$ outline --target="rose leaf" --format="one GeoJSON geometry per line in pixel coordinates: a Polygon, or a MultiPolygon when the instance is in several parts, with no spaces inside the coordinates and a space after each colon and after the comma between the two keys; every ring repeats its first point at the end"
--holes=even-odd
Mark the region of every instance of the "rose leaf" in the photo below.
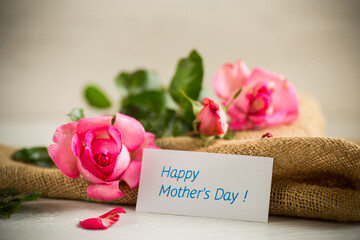
{"type": "Polygon", "coordinates": [[[41,167],[49,168],[55,166],[54,162],[53,162],[48,153],[48,151],[46,147],[35,147],[31,148],[24,148],[16,151],[11,157],[13,160],[25,163],[28,163],[37,165],[41,167]]]}
{"type": "Polygon", "coordinates": [[[197,52],[196,50],[193,50],[187,58],[180,59],[177,65],[176,71],[171,81],[169,91],[171,95],[175,102],[179,103],[181,106],[184,99],[183,95],[179,92],[182,90],[192,99],[197,100],[200,94],[203,76],[203,65],[201,56],[197,52]]]}
{"type": "Polygon", "coordinates": [[[82,108],[74,108],[68,115],[71,119],[72,121],[76,121],[80,120],[80,119],[85,117],[84,112],[82,108]]]}
{"type": "Polygon", "coordinates": [[[85,89],[84,94],[86,101],[87,99],[88,104],[94,107],[99,108],[109,108],[111,105],[111,103],[107,96],[97,87],[92,85],[88,85],[85,89]]]}
{"type": "Polygon", "coordinates": [[[137,94],[143,91],[148,90],[155,90],[160,88],[159,82],[156,73],[146,70],[140,69],[131,73],[127,72],[121,72],[115,79],[115,81],[118,87],[127,95],[137,94]]]}
{"type": "Polygon", "coordinates": [[[4,189],[0,189],[0,215],[5,216],[7,216],[9,219],[12,214],[17,212],[20,208],[23,200],[24,201],[38,200],[42,193],[41,192],[23,193],[17,194],[17,192],[16,188],[2,188],[4,189]]]}

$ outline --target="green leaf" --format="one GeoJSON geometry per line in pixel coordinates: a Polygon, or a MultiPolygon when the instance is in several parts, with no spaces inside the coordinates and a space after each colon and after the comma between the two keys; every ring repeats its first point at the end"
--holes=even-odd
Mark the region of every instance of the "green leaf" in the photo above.
{"type": "Polygon", "coordinates": [[[10,195],[15,195],[17,193],[17,189],[12,187],[8,187],[10,188],[4,188],[0,189],[0,198],[10,195]]]}
{"type": "Polygon", "coordinates": [[[33,192],[31,193],[24,193],[22,194],[23,198],[21,198],[25,201],[39,200],[37,199],[39,199],[42,193],[43,192],[33,192]]]}
{"type": "Polygon", "coordinates": [[[179,117],[183,119],[182,121],[178,121],[175,128],[173,132],[176,133],[180,133],[185,131],[185,129],[189,129],[190,132],[192,128],[192,122],[194,121],[195,117],[193,112],[193,108],[191,103],[187,101],[181,92],[181,90],[190,98],[196,100],[198,99],[201,89],[203,74],[203,66],[201,57],[194,49],[187,58],[180,59],[178,63],[176,71],[174,75],[170,84],[169,91],[171,96],[175,102],[179,104],[179,117]],[[184,125],[180,128],[180,123],[184,125]]]}
{"type": "Polygon", "coordinates": [[[235,135],[235,132],[229,131],[224,135],[224,137],[223,138],[227,140],[229,140],[234,139],[235,135]]]}
{"type": "Polygon", "coordinates": [[[192,126],[188,124],[184,118],[182,118],[178,117],[174,123],[174,125],[172,127],[172,135],[175,136],[179,136],[184,135],[192,131],[192,126]]]}
{"type": "Polygon", "coordinates": [[[92,85],[88,85],[85,89],[84,93],[85,97],[85,98],[90,105],[97,108],[108,108],[111,106],[111,102],[110,101],[102,91],[97,87],[92,85]]]}
{"type": "Polygon", "coordinates": [[[23,193],[17,194],[17,192],[16,188],[2,188],[4,189],[0,189],[0,215],[6,216],[9,218],[11,215],[19,210],[23,201],[24,201],[38,200],[42,193],[41,192],[23,193]]]}
{"type": "Polygon", "coordinates": [[[70,117],[72,121],[76,121],[80,120],[80,119],[85,117],[84,114],[84,112],[82,108],[75,108],[67,115],[70,117]]]}
{"type": "Polygon", "coordinates": [[[24,148],[17,151],[12,155],[12,159],[18,161],[37,165],[41,167],[45,167],[47,168],[55,166],[55,165],[48,153],[48,151],[46,147],[34,147],[32,148],[24,148]]]}
{"type": "Polygon", "coordinates": [[[171,134],[171,127],[176,117],[176,110],[168,108],[166,99],[167,99],[165,90],[147,90],[141,92],[137,94],[131,95],[123,99],[122,103],[122,107],[120,111],[125,114],[133,117],[140,121],[144,127],[146,131],[154,133],[156,137],[160,137],[166,134],[171,134]]]}
{"type": "Polygon", "coordinates": [[[159,83],[157,75],[154,72],[141,69],[140,69],[131,73],[127,72],[122,72],[116,77],[115,81],[118,87],[124,91],[127,95],[137,94],[143,91],[148,90],[152,90],[159,89],[160,86],[159,83]]]}
{"type": "Polygon", "coordinates": [[[157,115],[156,117],[139,119],[139,120],[142,124],[147,132],[151,132],[154,133],[157,138],[161,137],[165,135],[171,135],[171,131],[170,126],[172,126],[175,116],[176,112],[172,110],[168,109],[167,110],[157,115]]]}
{"type": "Polygon", "coordinates": [[[123,99],[121,112],[125,114],[129,115],[137,119],[150,118],[154,117],[159,113],[163,111],[166,105],[166,98],[164,90],[147,90],[149,91],[144,91],[137,94],[131,95],[123,99]]]}
{"type": "Polygon", "coordinates": [[[10,201],[5,203],[3,203],[0,199],[0,215],[5,216],[7,216],[9,219],[11,215],[15,213],[20,209],[21,205],[21,201],[19,200],[10,201]]]}
{"type": "Polygon", "coordinates": [[[180,92],[181,88],[190,98],[197,100],[199,96],[201,89],[203,74],[203,68],[202,59],[200,55],[194,49],[187,58],[180,59],[177,65],[176,71],[171,81],[169,91],[171,95],[175,102],[182,104],[183,97],[180,92]]]}

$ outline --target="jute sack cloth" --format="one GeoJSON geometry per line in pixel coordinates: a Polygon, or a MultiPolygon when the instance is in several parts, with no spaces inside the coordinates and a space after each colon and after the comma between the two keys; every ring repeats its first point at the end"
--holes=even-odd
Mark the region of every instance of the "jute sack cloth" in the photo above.
{"type": "MultiPolygon", "coordinates": [[[[324,122],[320,109],[316,102],[308,96],[301,96],[300,111],[300,118],[296,123],[263,130],[237,132],[235,140],[217,140],[210,146],[205,148],[199,139],[190,137],[169,137],[160,139],[156,142],[159,147],[166,149],[170,149],[244,155],[268,156],[274,158],[272,185],[270,200],[270,214],[302,217],[345,222],[360,222],[360,145],[345,140],[322,137],[324,122]],[[274,133],[274,138],[261,139],[261,135],[267,132],[274,133]]],[[[41,191],[44,197],[64,199],[71,199],[101,202],[87,196],[86,191],[89,184],[84,178],[71,179],[67,177],[58,169],[46,169],[12,161],[10,157],[16,148],[7,146],[0,146],[0,187],[16,187],[20,192],[35,191],[41,191]]],[[[137,188],[131,189],[122,181],[119,186],[125,197],[108,202],[122,204],[136,204],[137,188]]]]}

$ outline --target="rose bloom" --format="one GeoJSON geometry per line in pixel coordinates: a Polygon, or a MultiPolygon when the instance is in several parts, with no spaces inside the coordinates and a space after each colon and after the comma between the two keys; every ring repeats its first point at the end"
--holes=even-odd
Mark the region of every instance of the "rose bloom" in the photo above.
{"type": "Polygon", "coordinates": [[[116,117],[114,123],[112,124],[113,117],[107,116],[88,118],[82,118],[77,122],[73,122],[60,126],[56,131],[53,138],[54,143],[48,147],[49,155],[62,172],[67,176],[71,178],[76,178],[80,175],[90,182],[87,192],[88,196],[98,199],[105,200],[109,200],[122,197],[123,195],[119,189],[119,184],[120,180],[124,180],[131,188],[136,187],[139,183],[141,165],[142,153],[143,148],[159,148],[153,143],[154,135],[145,131],[140,122],[133,118],[116,112],[116,117]]]}
{"type": "Polygon", "coordinates": [[[294,122],[298,117],[298,111],[299,99],[295,87],[282,76],[274,74],[262,69],[256,68],[250,74],[246,65],[243,62],[239,61],[234,64],[226,64],[221,67],[216,74],[213,81],[213,86],[217,95],[224,100],[224,104],[228,104],[238,89],[243,88],[240,94],[230,106],[227,113],[230,117],[230,122],[229,127],[234,130],[260,129],[280,124],[285,124],[294,122]]]}
{"type": "Polygon", "coordinates": [[[219,107],[219,105],[209,98],[204,98],[202,102],[204,106],[199,113],[196,118],[196,121],[198,121],[197,130],[202,134],[208,136],[217,136],[222,135],[226,133],[228,128],[227,119],[225,112],[219,107]]]}

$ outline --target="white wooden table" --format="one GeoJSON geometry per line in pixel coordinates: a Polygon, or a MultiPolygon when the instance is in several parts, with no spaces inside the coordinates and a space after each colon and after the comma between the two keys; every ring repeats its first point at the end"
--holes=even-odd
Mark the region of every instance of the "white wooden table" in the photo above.
{"type": "Polygon", "coordinates": [[[48,199],[43,198],[38,201],[24,202],[23,207],[9,219],[0,217],[0,239],[8,240],[27,239],[84,239],[88,240],[129,239],[360,239],[360,224],[347,224],[297,218],[270,216],[268,223],[262,223],[217,219],[135,212],[135,206],[121,206],[126,210],[127,214],[121,214],[118,222],[106,230],[86,230],[79,227],[78,222],[87,218],[99,216],[117,206],[110,204],[102,204],[79,201],[48,199]]]}

